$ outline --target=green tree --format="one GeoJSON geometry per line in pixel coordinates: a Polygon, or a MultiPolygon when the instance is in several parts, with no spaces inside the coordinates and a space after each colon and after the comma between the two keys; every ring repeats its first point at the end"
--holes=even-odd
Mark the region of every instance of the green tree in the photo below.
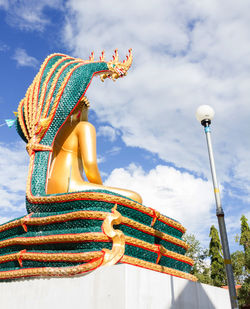
{"type": "Polygon", "coordinates": [[[246,271],[250,272],[250,229],[249,227],[247,218],[243,215],[242,214],[241,221],[241,234],[239,242],[243,247],[244,248],[245,260],[245,265],[246,271]]]}
{"type": "Polygon", "coordinates": [[[202,247],[200,243],[195,237],[193,234],[185,234],[183,237],[184,241],[189,245],[189,249],[187,250],[186,255],[194,260],[194,265],[191,271],[191,273],[197,277],[198,281],[202,283],[211,284],[210,273],[210,267],[208,259],[208,250],[203,248],[202,247]]]}
{"type": "Polygon", "coordinates": [[[240,285],[243,284],[245,277],[245,256],[243,251],[240,251],[238,250],[231,254],[232,266],[234,274],[235,283],[240,285]]]}
{"type": "Polygon", "coordinates": [[[240,221],[241,219],[241,234],[239,243],[244,247],[244,251],[245,253],[250,246],[250,229],[247,221],[248,221],[246,217],[243,215],[242,214],[240,221]]]}
{"type": "Polygon", "coordinates": [[[212,225],[210,229],[210,233],[209,235],[211,239],[210,241],[209,250],[209,255],[211,259],[211,277],[213,285],[218,286],[222,286],[226,284],[226,278],[224,265],[224,261],[222,257],[222,250],[218,232],[214,225],[212,225]]]}
{"type": "Polygon", "coordinates": [[[241,233],[239,243],[243,246],[244,250],[244,254],[243,252],[244,258],[244,280],[241,288],[239,291],[239,305],[250,305],[250,253],[250,231],[247,218],[243,215],[242,214],[241,221],[241,233]]]}
{"type": "Polygon", "coordinates": [[[250,277],[248,274],[248,276],[245,280],[243,284],[239,290],[238,301],[240,306],[247,305],[249,306],[246,308],[249,308],[250,302],[250,277]]]}

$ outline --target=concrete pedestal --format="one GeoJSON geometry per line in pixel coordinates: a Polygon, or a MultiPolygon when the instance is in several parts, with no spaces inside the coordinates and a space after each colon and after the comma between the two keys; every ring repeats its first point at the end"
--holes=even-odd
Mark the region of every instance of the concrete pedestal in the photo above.
{"type": "Polygon", "coordinates": [[[11,282],[4,282],[0,283],[0,307],[8,309],[25,309],[29,308],[40,309],[67,309],[75,308],[96,309],[177,309],[215,309],[213,308],[224,309],[231,308],[228,291],[223,289],[178,278],[133,266],[121,264],[109,267],[100,268],[91,273],[79,277],[67,278],[48,278],[28,279],[11,282]]]}

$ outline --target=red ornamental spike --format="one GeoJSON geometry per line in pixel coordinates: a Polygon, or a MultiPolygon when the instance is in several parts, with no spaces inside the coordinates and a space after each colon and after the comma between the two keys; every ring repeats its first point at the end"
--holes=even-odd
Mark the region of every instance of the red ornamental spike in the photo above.
{"type": "Polygon", "coordinates": [[[113,60],[119,61],[118,60],[118,49],[115,49],[114,52],[113,60]]]}
{"type": "Polygon", "coordinates": [[[92,51],[90,56],[89,59],[90,61],[94,60],[94,52],[92,51]]]}
{"type": "Polygon", "coordinates": [[[156,264],[158,264],[162,256],[161,252],[161,248],[160,245],[157,245],[158,249],[157,247],[158,251],[157,249],[157,257],[156,264]]]}
{"type": "Polygon", "coordinates": [[[27,250],[25,249],[23,250],[21,250],[18,254],[18,258],[17,259],[20,266],[21,267],[23,267],[22,258],[22,254],[26,253],[27,250]]]}
{"type": "Polygon", "coordinates": [[[31,213],[27,215],[22,219],[21,220],[21,225],[26,233],[28,230],[27,226],[27,222],[31,217],[33,213],[31,213]]]}
{"type": "Polygon", "coordinates": [[[100,61],[104,61],[105,59],[105,54],[104,50],[101,52],[100,61]]]}

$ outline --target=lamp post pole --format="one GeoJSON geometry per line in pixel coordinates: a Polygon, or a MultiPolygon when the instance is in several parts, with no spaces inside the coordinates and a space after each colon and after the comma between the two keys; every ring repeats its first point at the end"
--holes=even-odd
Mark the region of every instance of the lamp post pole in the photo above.
{"type": "Polygon", "coordinates": [[[222,247],[227,277],[230,299],[231,305],[231,309],[238,308],[234,277],[233,272],[230,254],[227,235],[225,222],[224,217],[224,212],[222,207],[219,189],[216,174],[215,164],[214,159],[212,146],[211,139],[211,132],[210,128],[211,120],[214,115],[214,110],[209,106],[205,105],[200,107],[199,107],[196,114],[197,118],[201,123],[204,127],[206,138],[208,150],[211,171],[214,189],[215,198],[216,204],[216,214],[218,221],[219,228],[222,247]]]}

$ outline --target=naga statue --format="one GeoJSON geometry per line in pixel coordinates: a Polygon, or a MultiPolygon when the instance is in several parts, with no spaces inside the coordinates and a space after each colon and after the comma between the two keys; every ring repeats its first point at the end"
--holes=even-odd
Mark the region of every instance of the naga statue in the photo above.
{"type": "Polygon", "coordinates": [[[113,265],[119,263],[125,263],[196,281],[195,277],[190,274],[193,263],[192,259],[185,256],[188,245],[181,239],[185,229],[178,221],[162,215],[154,209],[142,205],[142,198],[138,193],[129,190],[103,186],[98,168],[96,150],[96,135],[94,126],[88,122],[89,101],[86,97],[86,92],[94,76],[98,74],[103,82],[107,77],[115,80],[126,75],[132,63],[132,53],[130,49],[126,60],[120,63],[116,49],[112,61],[105,61],[104,51],[99,60],[95,62],[93,52],[87,61],[62,54],[52,54],[47,57],[19,105],[16,121],[16,129],[21,138],[25,141],[30,160],[26,191],[26,201],[27,215],[0,225],[0,280],[39,276],[70,276],[88,272],[105,265],[113,265]]]}

